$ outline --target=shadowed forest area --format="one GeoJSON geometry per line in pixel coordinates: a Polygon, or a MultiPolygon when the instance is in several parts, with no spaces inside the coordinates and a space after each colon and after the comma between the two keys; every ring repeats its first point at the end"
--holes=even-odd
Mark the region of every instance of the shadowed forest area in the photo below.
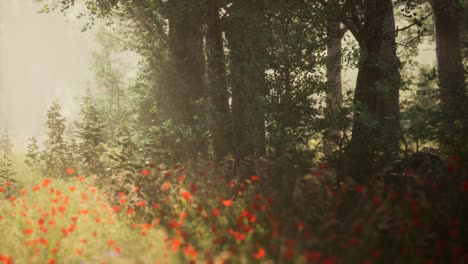
{"type": "MultiPolygon", "coordinates": [[[[468,263],[468,95],[466,86],[468,65],[468,2],[463,0],[173,0],[37,0],[37,17],[60,13],[79,22],[83,33],[92,32],[96,43],[89,65],[93,78],[76,93],[82,96],[73,103],[56,98],[42,114],[46,120],[43,134],[31,135],[24,150],[20,149],[8,127],[0,119],[0,236],[0,263],[389,263],[468,263]],[[67,113],[76,108],[80,110],[75,116],[67,113]]],[[[0,84],[0,97],[4,103],[14,99],[7,98],[0,84]]]]}

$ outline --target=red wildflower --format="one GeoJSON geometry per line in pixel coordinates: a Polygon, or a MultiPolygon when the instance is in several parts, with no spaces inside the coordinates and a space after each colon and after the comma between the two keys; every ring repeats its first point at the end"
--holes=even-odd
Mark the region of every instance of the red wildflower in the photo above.
{"type": "Polygon", "coordinates": [[[187,191],[183,191],[181,194],[182,198],[187,202],[189,202],[192,195],[191,193],[187,191]]]}
{"type": "Polygon", "coordinates": [[[382,251],[380,250],[375,250],[372,252],[372,256],[376,258],[378,258],[382,256],[382,251]]]}
{"type": "Polygon", "coordinates": [[[43,179],[42,184],[41,182],[42,187],[47,187],[49,184],[51,180],[52,179],[47,178],[45,179],[43,179]]]}
{"type": "Polygon", "coordinates": [[[464,181],[462,185],[463,185],[463,192],[468,192],[468,181],[464,181]]]}
{"type": "Polygon", "coordinates": [[[288,248],[284,253],[284,257],[288,259],[292,259],[290,258],[294,257],[294,249],[290,248],[288,248]]]}
{"type": "Polygon", "coordinates": [[[256,182],[260,180],[260,177],[256,175],[252,176],[249,178],[254,182],[256,182]]]}
{"type": "Polygon", "coordinates": [[[70,186],[69,189],[72,193],[73,192],[76,190],[76,187],[74,186],[70,186]]]}
{"type": "Polygon", "coordinates": [[[362,193],[365,191],[365,187],[361,185],[357,185],[355,190],[357,191],[355,192],[362,193]]]}
{"type": "Polygon", "coordinates": [[[372,200],[375,205],[380,205],[382,201],[381,200],[378,196],[374,196],[373,195],[372,200]]]}
{"type": "Polygon", "coordinates": [[[32,190],[35,191],[37,191],[41,188],[38,186],[34,186],[32,190]]]}
{"type": "Polygon", "coordinates": [[[11,256],[8,256],[0,255],[0,261],[4,263],[5,264],[13,264],[13,260],[11,256]]]}
{"type": "Polygon", "coordinates": [[[459,229],[453,228],[455,229],[451,229],[449,233],[452,239],[454,239],[459,236],[460,232],[459,229]]]}
{"type": "Polygon", "coordinates": [[[448,166],[448,170],[451,172],[455,172],[457,170],[457,166],[454,164],[449,164],[448,166]]]}
{"type": "Polygon", "coordinates": [[[336,263],[336,258],[334,257],[330,257],[325,259],[324,259],[322,263],[325,264],[336,264],[337,262],[336,263]]]}
{"type": "Polygon", "coordinates": [[[178,182],[181,183],[185,180],[185,176],[183,175],[179,175],[178,178],[178,182]]]}
{"type": "Polygon", "coordinates": [[[141,201],[143,200],[139,201],[136,203],[136,205],[141,207],[145,205],[145,201],[141,201]]]}
{"type": "Polygon", "coordinates": [[[56,262],[57,261],[53,258],[50,258],[48,262],[48,264],[55,264],[56,262]]]}
{"type": "Polygon", "coordinates": [[[176,251],[177,251],[183,242],[182,240],[175,238],[177,239],[173,239],[172,241],[172,245],[171,250],[175,252],[176,251]]]}
{"type": "Polygon", "coordinates": [[[77,177],[78,181],[82,182],[84,179],[84,177],[80,175],[80,176],[77,177]]]}
{"type": "Polygon", "coordinates": [[[216,218],[217,217],[220,215],[220,210],[218,208],[214,208],[211,213],[212,216],[216,218]]]}
{"type": "Polygon", "coordinates": [[[313,261],[317,262],[321,259],[322,255],[321,252],[317,251],[310,252],[306,251],[305,253],[305,257],[308,262],[313,261]]]}
{"type": "Polygon", "coordinates": [[[146,176],[149,175],[150,171],[146,169],[144,169],[141,171],[142,175],[146,176]]]}
{"type": "Polygon", "coordinates": [[[10,185],[11,187],[12,183],[8,181],[6,183],[5,181],[5,186],[9,187],[10,185]]]}
{"type": "Polygon", "coordinates": [[[227,200],[223,200],[221,201],[222,203],[225,207],[230,207],[232,204],[232,200],[228,199],[227,200]]]}
{"type": "Polygon", "coordinates": [[[67,168],[66,171],[67,174],[70,175],[74,174],[75,173],[75,169],[71,168],[67,168]]]}
{"type": "Polygon", "coordinates": [[[33,229],[29,228],[27,229],[25,229],[24,232],[26,235],[31,235],[33,233],[33,229]]]}
{"type": "Polygon", "coordinates": [[[253,253],[253,257],[258,260],[264,258],[266,255],[266,253],[264,249],[263,248],[259,248],[257,252],[253,253]]]}
{"type": "Polygon", "coordinates": [[[26,190],[22,189],[19,191],[21,195],[25,195],[26,194],[26,190]]]}

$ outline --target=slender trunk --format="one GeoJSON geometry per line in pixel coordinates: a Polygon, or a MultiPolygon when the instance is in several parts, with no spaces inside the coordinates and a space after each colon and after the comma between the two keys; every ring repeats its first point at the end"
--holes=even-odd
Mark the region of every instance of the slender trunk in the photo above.
{"type": "Polygon", "coordinates": [[[206,35],[208,74],[208,84],[211,106],[210,110],[212,122],[210,126],[213,137],[213,146],[216,158],[221,159],[231,152],[231,143],[230,136],[231,120],[229,110],[229,97],[226,80],[226,70],[224,48],[220,24],[218,0],[208,0],[207,32],[206,35]]]}
{"type": "MultiPolygon", "coordinates": [[[[343,32],[338,14],[336,10],[328,10],[327,25],[327,74],[326,74],[328,86],[326,97],[327,111],[333,119],[341,109],[343,100],[342,91],[341,69],[342,47],[341,41],[343,36],[343,32]]],[[[325,154],[330,154],[335,150],[337,146],[336,142],[338,142],[340,137],[340,132],[338,128],[333,128],[325,132],[325,137],[324,150],[325,154]]],[[[332,7],[336,7],[340,5],[337,0],[328,1],[332,7]]]]}
{"type": "Polygon", "coordinates": [[[265,57],[264,38],[265,33],[263,28],[265,21],[263,10],[260,4],[255,4],[251,1],[241,1],[233,4],[231,8],[231,20],[226,33],[230,51],[230,62],[232,93],[232,102],[233,122],[234,140],[236,147],[236,157],[239,159],[249,156],[254,157],[259,157],[265,154],[265,117],[264,102],[266,94],[265,83],[265,57]]]}
{"type": "Polygon", "coordinates": [[[433,10],[436,38],[436,48],[437,64],[439,77],[440,95],[442,110],[444,115],[443,119],[441,141],[444,145],[453,151],[457,151],[461,142],[455,141],[460,135],[461,127],[468,129],[468,124],[466,114],[467,98],[464,71],[462,60],[460,40],[460,25],[461,17],[458,10],[459,1],[455,0],[429,0],[433,10]]]}

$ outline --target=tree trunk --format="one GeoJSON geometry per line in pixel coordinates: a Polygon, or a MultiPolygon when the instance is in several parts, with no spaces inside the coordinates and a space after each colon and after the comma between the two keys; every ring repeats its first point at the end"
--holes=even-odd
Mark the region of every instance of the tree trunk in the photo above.
{"type": "Polygon", "coordinates": [[[444,115],[442,125],[443,134],[441,138],[442,143],[452,151],[456,151],[460,144],[456,140],[460,135],[456,130],[460,131],[459,127],[463,127],[468,130],[468,124],[466,114],[467,101],[464,71],[462,60],[460,41],[460,25],[461,17],[458,10],[459,1],[455,0],[429,0],[433,10],[435,29],[437,64],[439,77],[440,95],[442,110],[444,115]]]}
{"type": "Polygon", "coordinates": [[[398,60],[396,56],[392,0],[370,0],[365,2],[364,21],[361,32],[357,35],[353,32],[360,45],[361,57],[354,99],[354,112],[352,138],[346,154],[349,164],[345,172],[359,183],[365,183],[369,180],[377,165],[385,161],[389,162],[388,156],[392,157],[398,153],[399,146],[398,142],[399,128],[399,106],[398,99],[400,78],[398,60]]]}
{"type": "Polygon", "coordinates": [[[230,62],[232,95],[233,128],[237,159],[240,160],[248,156],[257,158],[265,154],[265,118],[264,101],[266,96],[265,79],[265,61],[264,28],[265,20],[263,7],[254,1],[240,1],[234,3],[230,8],[230,21],[226,33],[228,41],[230,53],[230,62]]]}
{"type": "Polygon", "coordinates": [[[231,141],[230,137],[231,121],[232,121],[229,110],[229,97],[226,80],[226,71],[225,58],[222,34],[220,24],[218,0],[208,0],[207,32],[206,37],[208,74],[208,85],[210,100],[210,110],[212,123],[210,127],[213,138],[213,146],[216,158],[221,159],[231,152],[231,141]]]}
{"type": "MultiPolygon", "coordinates": [[[[175,79],[173,82],[176,87],[171,87],[174,102],[177,107],[173,114],[175,124],[191,127],[205,127],[206,113],[200,101],[205,95],[205,86],[204,82],[205,74],[205,65],[203,45],[203,36],[202,27],[203,23],[202,8],[196,2],[189,0],[175,0],[170,2],[171,4],[169,14],[169,32],[170,44],[176,75],[171,77],[175,79]]],[[[189,156],[199,153],[206,154],[208,144],[202,138],[189,142],[184,142],[187,146],[189,156]]]]}
{"type": "Polygon", "coordinates": [[[397,160],[399,156],[400,146],[400,119],[399,96],[399,89],[401,84],[400,63],[396,53],[396,33],[392,1],[388,3],[389,7],[386,12],[383,23],[383,35],[382,44],[380,52],[380,57],[381,61],[380,68],[384,78],[377,93],[377,116],[380,127],[380,132],[382,144],[379,151],[378,165],[384,166],[393,161],[397,160]]]}
{"type": "MultiPolygon", "coordinates": [[[[335,10],[328,10],[327,21],[327,74],[326,74],[328,86],[326,96],[327,111],[331,118],[337,115],[341,109],[343,101],[342,90],[341,69],[342,47],[342,43],[341,43],[344,32],[341,28],[340,18],[337,12],[335,8],[339,8],[339,4],[337,0],[330,0],[329,3],[331,8],[335,10]]],[[[331,154],[336,148],[340,137],[340,133],[339,129],[333,128],[325,132],[324,150],[325,154],[331,154]]]]}

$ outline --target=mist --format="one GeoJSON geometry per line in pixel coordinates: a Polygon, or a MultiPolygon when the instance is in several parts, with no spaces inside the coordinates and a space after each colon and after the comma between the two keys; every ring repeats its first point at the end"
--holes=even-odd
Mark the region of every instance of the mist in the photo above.
{"type": "Polygon", "coordinates": [[[85,22],[75,19],[73,13],[66,16],[59,12],[44,14],[37,14],[43,4],[32,0],[0,0],[0,60],[1,64],[0,105],[0,129],[7,129],[17,149],[22,151],[27,143],[27,137],[44,135],[47,110],[53,100],[59,100],[63,108],[62,114],[68,120],[72,119],[79,111],[79,98],[84,92],[86,88],[86,83],[92,79],[92,72],[90,68],[92,58],[91,53],[96,47],[94,39],[95,29],[81,33],[80,27],[85,22]]]}

